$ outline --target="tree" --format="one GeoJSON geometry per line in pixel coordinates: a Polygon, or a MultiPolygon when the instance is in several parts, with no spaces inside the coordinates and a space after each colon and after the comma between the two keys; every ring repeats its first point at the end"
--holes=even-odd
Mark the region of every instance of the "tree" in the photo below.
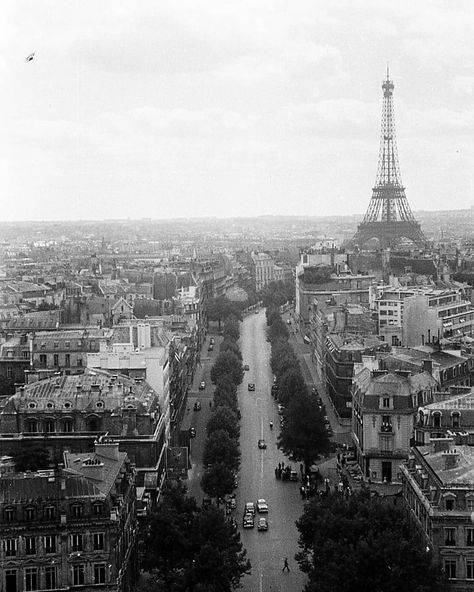
{"type": "Polygon", "coordinates": [[[235,354],[229,351],[226,351],[219,354],[211,370],[210,374],[212,382],[217,383],[219,379],[226,376],[236,385],[240,384],[242,382],[244,374],[241,361],[235,354]]]}
{"type": "Polygon", "coordinates": [[[281,320],[281,316],[279,311],[278,308],[272,307],[268,307],[266,310],[266,320],[267,326],[271,326],[279,317],[281,320]]]}
{"type": "Polygon", "coordinates": [[[307,474],[310,467],[321,455],[329,452],[331,447],[324,424],[323,414],[316,402],[315,398],[307,393],[299,392],[290,400],[288,409],[284,413],[285,420],[277,440],[277,446],[294,461],[300,461],[304,463],[307,474]]]}
{"type": "Polygon", "coordinates": [[[287,341],[289,337],[289,332],[287,326],[279,316],[274,321],[267,329],[267,339],[272,343],[278,340],[283,340],[287,341]]]}
{"type": "Polygon", "coordinates": [[[48,449],[38,444],[34,444],[26,448],[22,448],[12,454],[15,464],[16,471],[34,471],[48,468],[50,461],[48,449]]]}
{"type": "Polygon", "coordinates": [[[222,511],[212,506],[210,509],[200,514],[194,523],[192,536],[195,559],[185,577],[188,589],[198,592],[231,592],[240,587],[240,581],[243,575],[250,572],[251,566],[241,542],[239,535],[234,533],[230,524],[226,519],[222,511]]]}
{"type": "Polygon", "coordinates": [[[286,341],[281,341],[281,340],[272,343],[270,364],[273,372],[276,375],[278,380],[289,370],[296,370],[300,367],[298,359],[291,345],[286,341]]]}
{"type": "Polygon", "coordinates": [[[239,339],[240,335],[239,323],[237,318],[232,315],[226,320],[223,331],[224,339],[230,339],[235,342],[239,339]]]}
{"type": "Polygon", "coordinates": [[[369,493],[361,492],[346,498],[338,494],[317,498],[306,505],[302,516],[296,523],[300,534],[299,539],[300,552],[296,556],[302,571],[309,576],[304,592],[351,592],[355,590],[362,592],[440,592],[448,588],[440,569],[434,566],[431,555],[409,522],[405,510],[381,498],[371,498],[369,493]]]}
{"type": "Polygon", "coordinates": [[[208,422],[206,427],[208,437],[215,431],[223,430],[227,432],[230,437],[237,440],[240,434],[240,430],[239,421],[235,412],[227,406],[221,406],[217,407],[208,422]]]}
{"type": "Polygon", "coordinates": [[[288,406],[295,397],[300,394],[307,394],[307,388],[300,369],[299,365],[296,367],[292,367],[283,374],[278,377],[278,399],[283,405],[288,406]]]}
{"type": "Polygon", "coordinates": [[[233,470],[223,462],[214,462],[205,472],[201,480],[201,488],[208,496],[214,498],[218,501],[234,491],[235,487],[235,475],[233,470]]]}
{"type": "Polygon", "coordinates": [[[242,359],[242,355],[239,347],[236,342],[232,339],[228,338],[225,333],[224,336],[224,340],[221,342],[220,347],[220,352],[230,351],[236,355],[241,361],[242,359]]]}
{"type": "Polygon", "coordinates": [[[203,455],[203,462],[204,466],[211,465],[218,463],[222,463],[232,471],[237,471],[240,464],[240,452],[237,439],[231,437],[227,431],[221,429],[210,433],[206,440],[203,455]]]}

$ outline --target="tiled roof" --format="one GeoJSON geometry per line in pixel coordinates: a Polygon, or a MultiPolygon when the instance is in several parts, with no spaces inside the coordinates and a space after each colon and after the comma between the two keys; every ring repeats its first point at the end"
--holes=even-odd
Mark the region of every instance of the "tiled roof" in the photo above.
{"type": "Polygon", "coordinates": [[[99,454],[97,452],[85,453],[78,453],[64,452],[65,469],[83,476],[87,473],[83,467],[84,461],[95,461],[103,464],[103,474],[102,479],[94,481],[95,486],[102,494],[108,495],[113,487],[117,478],[118,477],[127,457],[127,452],[118,452],[118,461],[99,454]]]}
{"type": "Polygon", "coordinates": [[[433,453],[430,446],[423,446],[419,448],[425,459],[445,485],[454,484],[465,484],[474,490],[474,448],[466,445],[455,446],[455,451],[459,454],[458,461],[454,467],[449,469],[445,469],[445,455],[442,451],[433,453]]]}
{"type": "Polygon", "coordinates": [[[0,503],[6,504],[10,503],[33,502],[37,500],[49,500],[80,497],[102,497],[101,490],[92,482],[82,476],[65,475],[65,489],[61,489],[60,479],[56,477],[41,476],[36,473],[20,473],[13,477],[0,478],[0,503]]]}

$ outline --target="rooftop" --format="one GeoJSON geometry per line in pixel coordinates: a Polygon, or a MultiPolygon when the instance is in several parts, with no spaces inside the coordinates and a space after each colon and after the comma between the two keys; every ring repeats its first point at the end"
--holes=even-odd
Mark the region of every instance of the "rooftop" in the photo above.
{"type": "Polygon", "coordinates": [[[424,457],[426,461],[436,473],[444,485],[454,484],[458,485],[465,484],[474,489],[474,447],[462,445],[448,451],[433,452],[431,446],[427,446],[417,447],[424,457]],[[458,457],[457,463],[451,468],[446,468],[446,463],[445,458],[447,453],[457,453],[458,457]]]}

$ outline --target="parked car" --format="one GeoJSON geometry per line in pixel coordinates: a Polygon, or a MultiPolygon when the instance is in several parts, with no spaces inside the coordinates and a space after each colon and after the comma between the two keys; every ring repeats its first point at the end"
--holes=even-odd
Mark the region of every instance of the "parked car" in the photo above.
{"type": "Polygon", "coordinates": [[[285,408],[283,405],[279,404],[278,407],[278,412],[281,416],[284,412],[285,408]]]}
{"type": "Polygon", "coordinates": [[[245,505],[245,513],[249,513],[253,515],[255,514],[255,504],[252,502],[247,502],[245,505]]]}
{"type": "Polygon", "coordinates": [[[197,437],[196,436],[196,431],[194,427],[191,427],[189,431],[189,434],[191,438],[197,437]]]}
{"type": "Polygon", "coordinates": [[[254,526],[254,518],[253,514],[247,513],[245,513],[243,519],[243,528],[253,528],[254,526]]]}
{"type": "Polygon", "coordinates": [[[207,347],[208,351],[213,351],[214,347],[214,345],[213,344],[209,344],[208,349],[207,347]]]}
{"type": "Polygon", "coordinates": [[[264,439],[259,439],[258,442],[258,448],[261,449],[266,449],[267,447],[266,443],[264,439]]]}
{"type": "Polygon", "coordinates": [[[255,384],[253,383],[248,383],[248,391],[255,391],[255,384]]]}
{"type": "Polygon", "coordinates": [[[260,513],[268,513],[268,505],[265,499],[261,498],[262,499],[258,499],[256,504],[257,508],[257,511],[260,513]]]}
{"type": "Polygon", "coordinates": [[[246,364],[243,366],[243,370],[245,371],[249,371],[249,366],[250,365],[246,364]]]}
{"type": "Polygon", "coordinates": [[[196,402],[195,400],[194,406],[194,410],[198,411],[201,410],[201,403],[198,399],[196,402]]]}
{"type": "Polygon", "coordinates": [[[215,339],[212,337],[211,336],[209,343],[212,345],[216,344],[215,343],[215,339]]]}
{"type": "Polygon", "coordinates": [[[298,475],[297,471],[291,469],[289,479],[291,481],[298,481],[298,475]]]}
{"type": "Polygon", "coordinates": [[[268,529],[268,522],[266,518],[264,517],[260,517],[258,520],[258,522],[257,527],[258,531],[267,531],[268,529]]]}
{"type": "Polygon", "coordinates": [[[204,390],[206,387],[206,383],[203,379],[203,381],[201,381],[199,386],[199,390],[204,390]]]}

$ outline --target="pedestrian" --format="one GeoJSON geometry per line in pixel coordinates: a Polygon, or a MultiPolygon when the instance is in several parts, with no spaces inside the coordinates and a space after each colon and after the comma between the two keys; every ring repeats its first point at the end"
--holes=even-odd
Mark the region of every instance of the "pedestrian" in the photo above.
{"type": "Polygon", "coordinates": [[[278,478],[278,469],[276,466],[275,471],[275,477],[278,478]]]}
{"type": "Polygon", "coordinates": [[[278,469],[281,470],[282,466],[281,468],[281,464],[279,461],[278,465],[278,469]]]}
{"type": "Polygon", "coordinates": [[[282,572],[286,571],[284,570],[286,569],[289,573],[290,569],[288,564],[288,560],[285,556],[284,563],[284,565],[282,569],[282,572]]]}
{"type": "Polygon", "coordinates": [[[300,472],[303,477],[303,464],[300,464],[300,472]]]}
{"type": "Polygon", "coordinates": [[[209,402],[209,407],[212,408],[212,401],[209,402]]]}

